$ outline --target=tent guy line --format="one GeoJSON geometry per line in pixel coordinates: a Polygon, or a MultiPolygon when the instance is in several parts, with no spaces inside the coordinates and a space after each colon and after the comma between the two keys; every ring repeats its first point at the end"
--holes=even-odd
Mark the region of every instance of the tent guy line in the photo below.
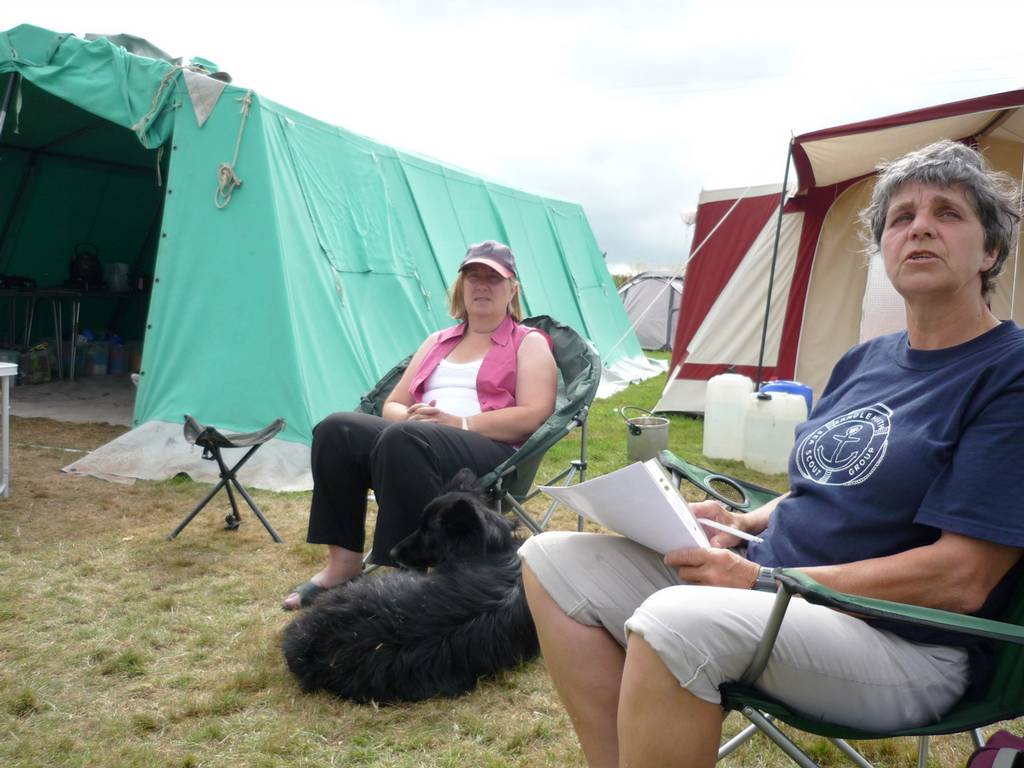
{"type": "MultiPolygon", "coordinates": [[[[729,210],[722,216],[720,220],[701,242],[691,252],[687,258],[672,274],[671,278],[677,278],[685,274],[687,266],[692,258],[699,253],[702,248],[735,209],[744,197],[754,186],[750,185],[742,191],[729,210]]],[[[660,298],[661,294],[670,288],[671,283],[667,282],[651,303],[636,319],[631,322],[630,326],[608,350],[607,354],[610,358],[626,340],[630,338],[631,334],[635,337],[635,330],[645,316],[660,298]]]]}

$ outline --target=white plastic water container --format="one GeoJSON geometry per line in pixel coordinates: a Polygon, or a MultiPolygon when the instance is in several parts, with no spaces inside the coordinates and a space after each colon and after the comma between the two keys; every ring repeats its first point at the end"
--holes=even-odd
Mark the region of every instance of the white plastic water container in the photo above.
{"type": "Polygon", "coordinates": [[[705,399],[703,442],[703,452],[706,457],[739,460],[743,459],[743,432],[747,409],[754,386],[751,379],[743,375],[726,373],[715,376],[708,380],[705,399]]]}
{"type": "Polygon", "coordinates": [[[787,471],[789,459],[795,442],[795,427],[807,419],[807,403],[804,395],[777,391],[769,393],[750,395],[743,438],[743,462],[748,468],[768,474],[782,473],[787,471]]]}

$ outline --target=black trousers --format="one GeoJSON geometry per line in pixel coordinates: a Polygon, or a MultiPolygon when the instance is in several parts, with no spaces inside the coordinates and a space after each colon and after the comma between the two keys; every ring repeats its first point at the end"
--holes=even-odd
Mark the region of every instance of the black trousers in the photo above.
{"type": "Polygon", "coordinates": [[[489,472],[514,452],[510,445],[492,440],[474,432],[421,421],[392,422],[379,417],[360,413],[344,412],[330,415],[314,428],[311,455],[311,465],[314,484],[307,539],[311,543],[337,545],[353,551],[364,551],[368,488],[374,489],[378,507],[371,562],[384,565],[396,565],[389,553],[392,547],[414,530],[424,506],[440,494],[445,483],[461,468],[468,467],[479,475],[489,472]]]}

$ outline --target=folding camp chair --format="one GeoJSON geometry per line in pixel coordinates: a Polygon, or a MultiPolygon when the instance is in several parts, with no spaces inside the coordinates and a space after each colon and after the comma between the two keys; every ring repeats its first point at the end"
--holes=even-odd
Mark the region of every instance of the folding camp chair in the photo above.
{"type": "Polygon", "coordinates": [[[835,592],[823,587],[801,571],[781,568],[775,575],[780,587],[769,623],[756,654],[740,683],[722,687],[723,707],[740,712],[753,724],[719,748],[719,760],[723,759],[757,731],[764,732],[801,768],[817,768],[817,764],[772,722],[773,717],[794,728],[828,738],[858,766],[871,768],[871,764],[846,743],[845,739],[879,739],[913,735],[920,739],[918,767],[927,766],[928,736],[969,731],[976,747],[982,744],[981,727],[998,721],[1012,719],[1024,715],[1024,580],[1018,584],[1013,601],[1000,620],[986,620],[955,613],[835,592]],[[997,641],[994,673],[986,691],[979,697],[966,697],[937,722],[926,726],[888,732],[872,732],[836,725],[796,713],[752,686],[766,666],[789,600],[795,594],[812,603],[865,616],[900,621],[984,637],[997,641]]]}
{"type": "MultiPolygon", "coordinates": [[[[723,760],[758,732],[764,733],[801,768],[817,768],[817,764],[772,722],[776,719],[796,729],[826,738],[860,768],[872,768],[871,764],[845,741],[849,739],[877,739],[905,736],[919,736],[918,768],[926,766],[929,736],[970,731],[976,747],[982,744],[981,726],[1024,715],[1024,616],[1024,579],[1016,591],[1017,599],[1000,621],[983,620],[954,613],[834,592],[822,586],[799,570],[781,569],[775,573],[780,587],[771,617],[755,656],[739,683],[722,686],[723,708],[740,712],[751,724],[720,747],[718,759],[723,760]],[[891,619],[978,635],[1000,641],[993,678],[984,697],[961,701],[936,724],[893,732],[867,732],[800,715],[753,687],[767,664],[790,599],[795,593],[809,602],[870,617],[891,619]]],[[[778,493],[692,464],[664,450],[657,457],[678,481],[685,479],[732,508],[744,512],[754,509],[776,497],[778,493]]]]}
{"type": "MultiPolygon", "coordinates": [[[[571,328],[544,315],[523,319],[523,324],[542,330],[552,338],[553,353],[558,371],[558,388],[555,410],[543,425],[509,458],[493,470],[480,478],[481,485],[499,505],[510,509],[535,534],[546,528],[558,505],[553,502],[538,521],[523,506],[539,492],[532,484],[544,455],[552,446],[577,427],[581,429],[579,459],[571,459],[568,466],[544,485],[566,484],[584,480],[587,467],[586,442],[586,424],[587,414],[600,382],[601,366],[599,354],[592,344],[571,328]]],[[[366,413],[380,415],[385,400],[399,380],[409,363],[411,356],[395,366],[362,398],[357,410],[366,413]]],[[[582,518],[577,518],[577,527],[582,530],[582,518]]]]}
{"type": "Polygon", "coordinates": [[[184,434],[187,442],[203,447],[203,458],[216,461],[219,467],[221,479],[200,503],[189,513],[167,537],[168,542],[176,537],[223,487],[227,492],[232,510],[225,518],[225,529],[234,530],[239,527],[241,519],[232,488],[233,484],[276,543],[282,543],[281,539],[254,501],[237,479],[237,473],[259,447],[272,438],[285,426],[285,421],[279,418],[262,429],[251,433],[227,433],[200,423],[191,415],[185,414],[184,434]],[[230,469],[226,464],[221,453],[222,448],[250,448],[230,469]]]}

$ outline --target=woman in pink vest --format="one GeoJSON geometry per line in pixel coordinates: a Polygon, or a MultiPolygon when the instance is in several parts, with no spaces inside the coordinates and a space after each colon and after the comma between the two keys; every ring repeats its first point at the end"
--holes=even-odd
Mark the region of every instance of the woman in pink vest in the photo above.
{"type": "Polygon", "coordinates": [[[460,324],[431,334],[418,349],[384,406],[382,417],[347,412],[333,414],[314,427],[311,458],[314,485],[307,541],[328,545],[328,565],[286,597],[281,606],[287,611],[306,606],[323,590],[357,575],[362,571],[367,489],[374,489],[378,510],[370,561],[394,566],[389,550],[414,529],[422,509],[460,468],[467,467],[482,476],[510,456],[554,411],[557,375],[549,338],[543,332],[523,326],[514,256],[508,246],[487,240],[469,247],[451,292],[449,312],[460,324]]]}

